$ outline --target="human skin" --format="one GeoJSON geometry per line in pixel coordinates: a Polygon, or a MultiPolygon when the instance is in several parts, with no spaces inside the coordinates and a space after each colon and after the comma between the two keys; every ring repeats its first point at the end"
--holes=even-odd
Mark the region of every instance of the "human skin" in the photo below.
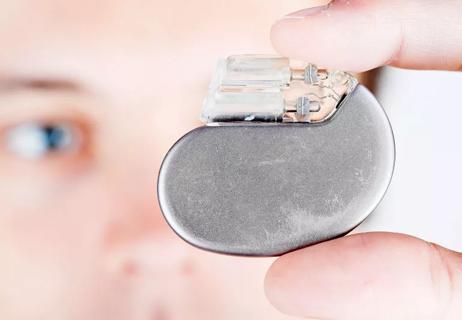
{"type": "MultiPolygon", "coordinates": [[[[164,154],[177,138],[199,124],[200,108],[217,59],[236,53],[273,52],[268,34],[273,21],[285,13],[302,7],[303,0],[289,4],[280,2],[262,7],[261,1],[101,1],[3,0],[0,6],[0,319],[95,320],[102,319],[161,320],[218,319],[287,319],[267,302],[263,288],[263,278],[271,260],[235,258],[204,252],[190,246],[174,235],[161,216],[156,197],[156,177],[164,154]],[[28,157],[31,147],[10,136],[23,123],[54,126],[65,124],[76,132],[70,147],[28,157]]],[[[20,132],[20,139],[30,138],[30,133],[20,132]]]]}
{"type": "MultiPolygon", "coordinates": [[[[4,0],[0,5],[0,233],[0,319],[91,320],[95,319],[166,320],[217,319],[288,319],[272,309],[264,298],[262,280],[270,260],[229,257],[203,252],[184,244],[164,223],[155,198],[155,180],[162,157],[176,139],[198,124],[196,120],[216,59],[234,53],[272,52],[268,32],[273,22],[285,13],[319,1],[211,1],[95,1],[4,0]],[[70,126],[76,133],[71,147],[45,153],[30,159],[27,148],[11,149],[11,133],[24,123],[70,126]]],[[[450,319],[461,318],[456,302],[460,297],[459,255],[407,236],[383,234],[366,234],[337,240],[295,252],[281,258],[271,267],[266,279],[266,292],[271,301],[285,313],[332,319],[440,319],[444,311],[450,319]]],[[[417,1],[340,1],[321,16],[277,22],[272,31],[273,42],[280,53],[327,66],[334,66],[353,71],[363,71],[388,62],[404,67],[457,69],[460,51],[451,40],[459,33],[452,17],[459,7],[460,1],[448,1],[434,9],[429,0],[420,12],[424,17],[429,11],[440,14],[434,36],[415,36],[409,46],[398,46],[401,42],[395,37],[408,7],[420,7],[417,1]],[[314,42],[320,35],[313,27],[326,33],[336,20],[350,24],[363,34],[360,38],[330,35],[334,41],[314,42]],[[357,11],[376,23],[372,31],[357,24],[357,11]],[[383,21],[391,25],[390,34],[380,28],[383,21]],[[431,46],[436,35],[439,44],[431,46]]],[[[418,24],[416,29],[431,31],[418,24]]]]}
{"type": "MultiPolygon", "coordinates": [[[[408,236],[389,233],[367,233],[354,235],[324,243],[285,255],[274,263],[267,274],[265,286],[268,297],[277,308],[286,313],[307,318],[354,320],[369,319],[462,319],[462,255],[431,243],[408,236]]],[[[462,24],[460,18],[462,10],[462,1],[456,0],[449,1],[353,0],[338,0],[328,6],[297,13],[288,18],[280,20],[273,26],[271,34],[274,46],[281,54],[316,63],[325,67],[332,67],[349,70],[363,71],[387,64],[403,68],[424,69],[436,69],[460,71],[462,64],[462,24]]]]}

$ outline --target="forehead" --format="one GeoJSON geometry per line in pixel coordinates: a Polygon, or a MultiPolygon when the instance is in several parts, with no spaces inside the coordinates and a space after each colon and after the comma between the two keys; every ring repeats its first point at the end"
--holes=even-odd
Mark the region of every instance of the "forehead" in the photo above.
{"type": "MultiPolygon", "coordinates": [[[[246,37],[262,30],[268,31],[273,21],[289,11],[301,8],[306,2],[302,0],[284,1],[238,0],[229,1],[219,0],[168,0],[70,0],[66,1],[58,0],[2,0],[0,4],[0,35],[4,38],[15,38],[19,36],[25,40],[32,40],[38,37],[62,37],[66,35],[74,40],[87,41],[94,39],[109,41],[117,39],[128,41],[141,40],[168,39],[168,44],[177,41],[183,41],[193,34],[201,34],[213,37],[217,35],[224,36],[221,32],[232,29],[242,37],[246,37]]],[[[327,0],[314,0],[314,2],[324,2],[327,0]]]]}
{"type": "Polygon", "coordinates": [[[303,7],[305,0],[285,1],[237,0],[233,1],[215,0],[188,1],[182,0],[80,0],[76,1],[38,0],[2,0],[0,4],[0,46],[8,50],[0,50],[0,73],[14,72],[23,75],[40,73],[59,78],[63,74],[111,84],[112,88],[125,89],[127,78],[138,80],[137,89],[145,88],[147,93],[152,93],[153,83],[161,82],[164,87],[183,85],[193,86],[202,77],[207,81],[217,59],[231,54],[272,52],[268,34],[272,23],[283,14],[303,7]]]}

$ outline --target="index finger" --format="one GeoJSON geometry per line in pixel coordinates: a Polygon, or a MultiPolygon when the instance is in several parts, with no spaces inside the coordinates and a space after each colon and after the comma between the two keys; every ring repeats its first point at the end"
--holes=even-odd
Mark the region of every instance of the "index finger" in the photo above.
{"type": "Polygon", "coordinates": [[[447,1],[395,0],[336,0],[327,5],[299,11],[285,17],[274,24],[271,33],[272,42],[277,51],[285,56],[315,63],[322,67],[335,68],[351,71],[364,71],[387,64],[405,68],[428,69],[461,70],[462,61],[462,24],[459,16],[462,11],[462,1],[458,0],[447,1]]]}

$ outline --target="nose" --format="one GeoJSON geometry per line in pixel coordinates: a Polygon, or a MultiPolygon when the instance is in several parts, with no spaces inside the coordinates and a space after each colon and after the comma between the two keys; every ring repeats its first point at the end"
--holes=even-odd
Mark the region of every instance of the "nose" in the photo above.
{"type": "Polygon", "coordinates": [[[183,265],[190,247],[176,236],[167,224],[162,215],[157,200],[157,175],[164,155],[171,144],[180,133],[182,127],[180,123],[175,123],[167,130],[165,120],[157,116],[156,109],[138,105],[130,100],[131,109],[128,113],[126,108],[114,109],[114,114],[110,116],[114,122],[101,130],[100,135],[106,137],[104,145],[98,147],[102,152],[100,168],[105,181],[104,185],[111,199],[111,211],[108,216],[104,242],[111,269],[124,272],[128,274],[133,274],[146,268],[162,268],[166,265],[165,261],[179,265],[183,265]]]}
{"type": "Polygon", "coordinates": [[[102,187],[106,188],[109,203],[103,235],[104,248],[108,267],[113,271],[133,274],[142,269],[150,268],[154,265],[159,265],[157,259],[158,255],[169,256],[168,248],[178,242],[162,216],[158,205],[156,187],[157,173],[161,160],[150,152],[141,152],[129,143],[122,143],[117,144],[125,151],[121,154],[120,149],[117,156],[109,157],[107,164],[101,165],[104,183],[102,187]]]}
{"type": "Polygon", "coordinates": [[[113,204],[104,233],[104,245],[107,256],[107,265],[112,272],[120,273],[126,276],[133,276],[151,270],[159,270],[176,265],[181,270],[187,262],[187,246],[173,232],[164,220],[157,202],[156,187],[157,171],[139,166],[131,169],[125,168],[113,175],[118,177],[113,179],[111,196],[113,204]]]}

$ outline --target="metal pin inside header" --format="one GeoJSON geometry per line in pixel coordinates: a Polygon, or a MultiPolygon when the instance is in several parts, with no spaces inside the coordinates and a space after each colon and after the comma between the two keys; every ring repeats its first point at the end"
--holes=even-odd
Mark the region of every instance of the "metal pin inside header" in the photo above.
{"type": "Polygon", "coordinates": [[[309,64],[304,68],[298,69],[291,69],[289,59],[282,57],[262,55],[235,55],[219,62],[215,75],[210,85],[208,95],[205,100],[202,112],[202,120],[208,123],[213,122],[248,121],[273,122],[300,122],[313,123],[325,121],[333,115],[346,95],[353,91],[357,84],[356,78],[345,72],[336,70],[332,71],[318,69],[315,65],[309,64]]]}

